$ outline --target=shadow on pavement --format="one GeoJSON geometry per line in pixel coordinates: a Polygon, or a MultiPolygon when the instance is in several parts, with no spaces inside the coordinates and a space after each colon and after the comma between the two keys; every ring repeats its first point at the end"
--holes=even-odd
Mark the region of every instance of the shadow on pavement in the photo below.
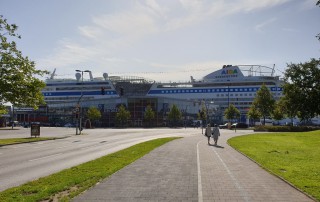
{"type": "Polygon", "coordinates": [[[209,146],[213,146],[214,147],[223,149],[225,147],[221,146],[212,144],[209,144],[209,146]]]}

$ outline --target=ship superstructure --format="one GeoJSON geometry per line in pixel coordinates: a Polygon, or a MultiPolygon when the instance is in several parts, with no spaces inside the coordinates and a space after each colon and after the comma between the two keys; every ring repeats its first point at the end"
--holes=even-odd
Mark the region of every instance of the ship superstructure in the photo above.
{"type": "Polygon", "coordinates": [[[226,109],[230,104],[234,104],[243,114],[247,112],[255,97],[256,93],[264,83],[272,93],[275,99],[282,97],[282,87],[283,81],[279,77],[274,75],[275,71],[274,68],[258,65],[225,65],[223,68],[204,76],[202,80],[196,80],[191,77],[191,81],[183,83],[154,83],[147,95],[150,96],[174,98],[193,100],[196,102],[203,100],[212,102],[222,110],[226,109]]]}
{"type": "Polygon", "coordinates": [[[109,79],[108,74],[104,73],[102,77],[93,78],[91,73],[89,71],[90,79],[86,79],[82,78],[83,75],[79,73],[76,73],[76,78],[72,79],[60,79],[54,78],[55,70],[50,78],[46,79],[46,87],[42,91],[45,98],[45,101],[48,105],[53,104],[57,104],[65,102],[77,102],[81,98],[82,101],[88,100],[101,99],[105,98],[120,97],[116,91],[115,87],[109,79]]]}
{"type": "MultiPolygon", "coordinates": [[[[104,72],[103,77],[93,78],[89,70],[90,79],[86,79],[82,77],[83,74],[77,73],[75,79],[60,79],[54,78],[54,73],[46,81],[46,86],[42,91],[48,106],[59,108],[66,103],[70,103],[69,106],[74,106],[81,100],[83,106],[97,105],[100,109],[109,111],[120,103],[125,103],[130,109],[132,100],[139,100],[144,103],[144,99],[148,100],[153,99],[162,104],[154,104],[155,109],[164,116],[169,107],[165,107],[171,102],[179,103],[179,101],[190,103],[179,106],[182,110],[194,113],[200,109],[200,103],[206,104],[206,107],[214,108],[214,114],[221,118],[225,109],[232,104],[241,111],[241,116],[240,121],[245,122],[248,120],[246,114],[252,104],[257,92],[264,83],[267,86],[277,101],[282,95],[282,86],[283,82],[275,73],[274,67],[269,67],[258,65],[226,65],[219,69],[205,76],[199,80],[195,80],[192,76],[190,81],[186,82],[181,82],[161,83],[134,76],[121,77],[119,76],[109,76],[104,72]],[[113,106],[108,106],[114,103],[113,106]]],[[[134,107],[141,106],[136,103],[134,107]]]]}

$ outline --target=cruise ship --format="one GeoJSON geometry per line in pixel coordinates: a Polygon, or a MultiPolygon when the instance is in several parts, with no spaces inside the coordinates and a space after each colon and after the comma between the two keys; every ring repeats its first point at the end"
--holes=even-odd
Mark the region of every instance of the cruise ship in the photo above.
{"type": "Polygon", "coordinates": [[[45,80],[46,86],[42,91],[45,98],[47,105],[64,103],[65,102],[79,102],[79,98],[84,101],[107,98],[119,97],[119,95],[111,81],[110,81],[107,73],[104,73],[102,77],[93,78],[91,71],[88,71],[90,79],[84,79],[82,73],[76,73],[75,78],[73,79],[62,78],[62,79],[55,78],[55,74],[56,68],[49,78],[45,80]]]}
{"type": "Polygon", "coordinates": [[[264,83],[267,86],[277,101],[280,98],[283,90],[282,86],[283,82],[278,76],[275,76],[275,67],[269,67],[258,65],[225,65],[220,69],[215,71],[205,76],[199,80],[195,80],[192,76],[189,82],[179,82],[163,83],[147,80],[141,77],[137,77],[129,76],[125,77],[115,76],[109,76],[104,72],[103,77],[93,78],[90,71],[88,71],[90,79],[84,79],[82,74],[76,72],[75,79],[60,79],[54,78],[55,70],[46,81],[46,86],[42,92],[49,107],[58,108],[62,106],[68,106],[63,103],[70,103],[69,106],[73,106],[81,100],[82,104],[87,106],[94,105],[109,111],[115,108],[120,102],[129,107],[134,108],[134,115],[138,106],[142,113],[147,103],[154,102],[153,106],[158,113],[162,113],[170,108],[171,104],[176,103],[181,110],[196,115],[200,107],[200,103],[205,103],[207,107],[214,109],[215,113],[221,118],[225,109],[232,104],[241,112],[240,122],[245,122],[248,120],[246,115],[255,97],[257,92],[264,83]],[[133,104],[131,102],[140,102],[133,104]]]}
{"type": "Polygon", "coordinates": [[[232,103],[239,109],[242,114],[245,114],[248,110],[254,99],[259,88],[264,84],[269,88],[276,100],[282,96],[282,89],[283,80],[280,79],[279,76],[275,76],[275,67],[270,67],[258,65],[224,65],[222,68],[207,75],[200,80],[195,80],[192,76],[190,82],[180,83],[154,83],[147,95],[148,96],[163,97],[185,99],[198,101],[203,100],[213,102],[220,110],[224,110],[226,108],[232,103]]]}
{"type": "Polygon", "coordinates": [[[191,75],[191,80],[187,82],[179,82],[161,83],[152,81],[148,81],[142,78],[134,77],[123,78],[116,76],[110,77],[105,72],[102,77],[93,78],[91,72],[89,72],[90,79],[84,79],[80,73],[76,73],[76,78],[72,79],[54,79],[55,71],[52,73],[50,78],[46,79],[46,86],[42,92],[47,103],[56,103],[68,101],[76,101],[82,96],[82,100],[103,99],[120,97],[120,91],[125,91],[125,96],[133,96],[137,94],[138,90],[142,88],[141,83],[144,87],[144,91],[140,92],[139,96],[165,97],[168,98],[192,100],[198,101],[201,100],[209,100],[215,102],[217,105],[225,107],[232,103],[242,109],[247,108],[252,102],[261,85],[265,84],[273,94],[275,99],[282,97],[282,87],[283,81],[279,77],[274,75],[275,73],[274,67],[269,67],[258,65],[224,65],[222,68],[205,76],[199,80],[195,80],[191,75]],[[131,86],[140,84],[138,88],[134,88],[131,86]]]}

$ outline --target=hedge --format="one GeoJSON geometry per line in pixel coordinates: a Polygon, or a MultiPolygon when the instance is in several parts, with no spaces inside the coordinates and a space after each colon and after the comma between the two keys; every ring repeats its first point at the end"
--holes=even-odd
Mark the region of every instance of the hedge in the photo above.
{"type": "Polygon", "coordinates": [[[310,126],[267,126],[259,125],[254,127],[254,131],[261,132],[259,131],[268,132],[302,132],[318,130],[320,129],[320,127],[310,126]]]}

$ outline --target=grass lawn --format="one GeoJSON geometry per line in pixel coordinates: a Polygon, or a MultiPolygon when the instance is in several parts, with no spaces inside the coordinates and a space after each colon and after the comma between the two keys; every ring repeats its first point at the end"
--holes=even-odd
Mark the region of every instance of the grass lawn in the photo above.
{"type": "Polygon", "coordinates": [[[46,200],[53,201],[68,201],[72,198],[95,184],[105,178],[111,175],[117,171],[140,158],[154,149],[164,144],[178,138],[162,138],[138,144],[126,149],[116,152],[86,163],[62,171],[25,184],[20,186],[8,189],[0,193],[0,201],[4,202],[9,201],[42,201],[46,200]]]}
{"type": "Polygon", "coordinates": [[[290,133],[279,133],[257,134],[235,137],[228,140],[228,143],[235,148],[259,163],[264,168],[288,181],[292,184],[320,201],[320,131],[290,133]]]}
{"type": "Polygon", "coordinates": [[[45,137],[47,138],[42,137],[32,138],[34,137],[30,137],[28,138],[16,138],[4,139],[0,139],[0,146],[8,145],[12,144],[23,143],[34,142],[48,140],[52,140],[57,139],[59,138],[49,137],[45,137]]]}

